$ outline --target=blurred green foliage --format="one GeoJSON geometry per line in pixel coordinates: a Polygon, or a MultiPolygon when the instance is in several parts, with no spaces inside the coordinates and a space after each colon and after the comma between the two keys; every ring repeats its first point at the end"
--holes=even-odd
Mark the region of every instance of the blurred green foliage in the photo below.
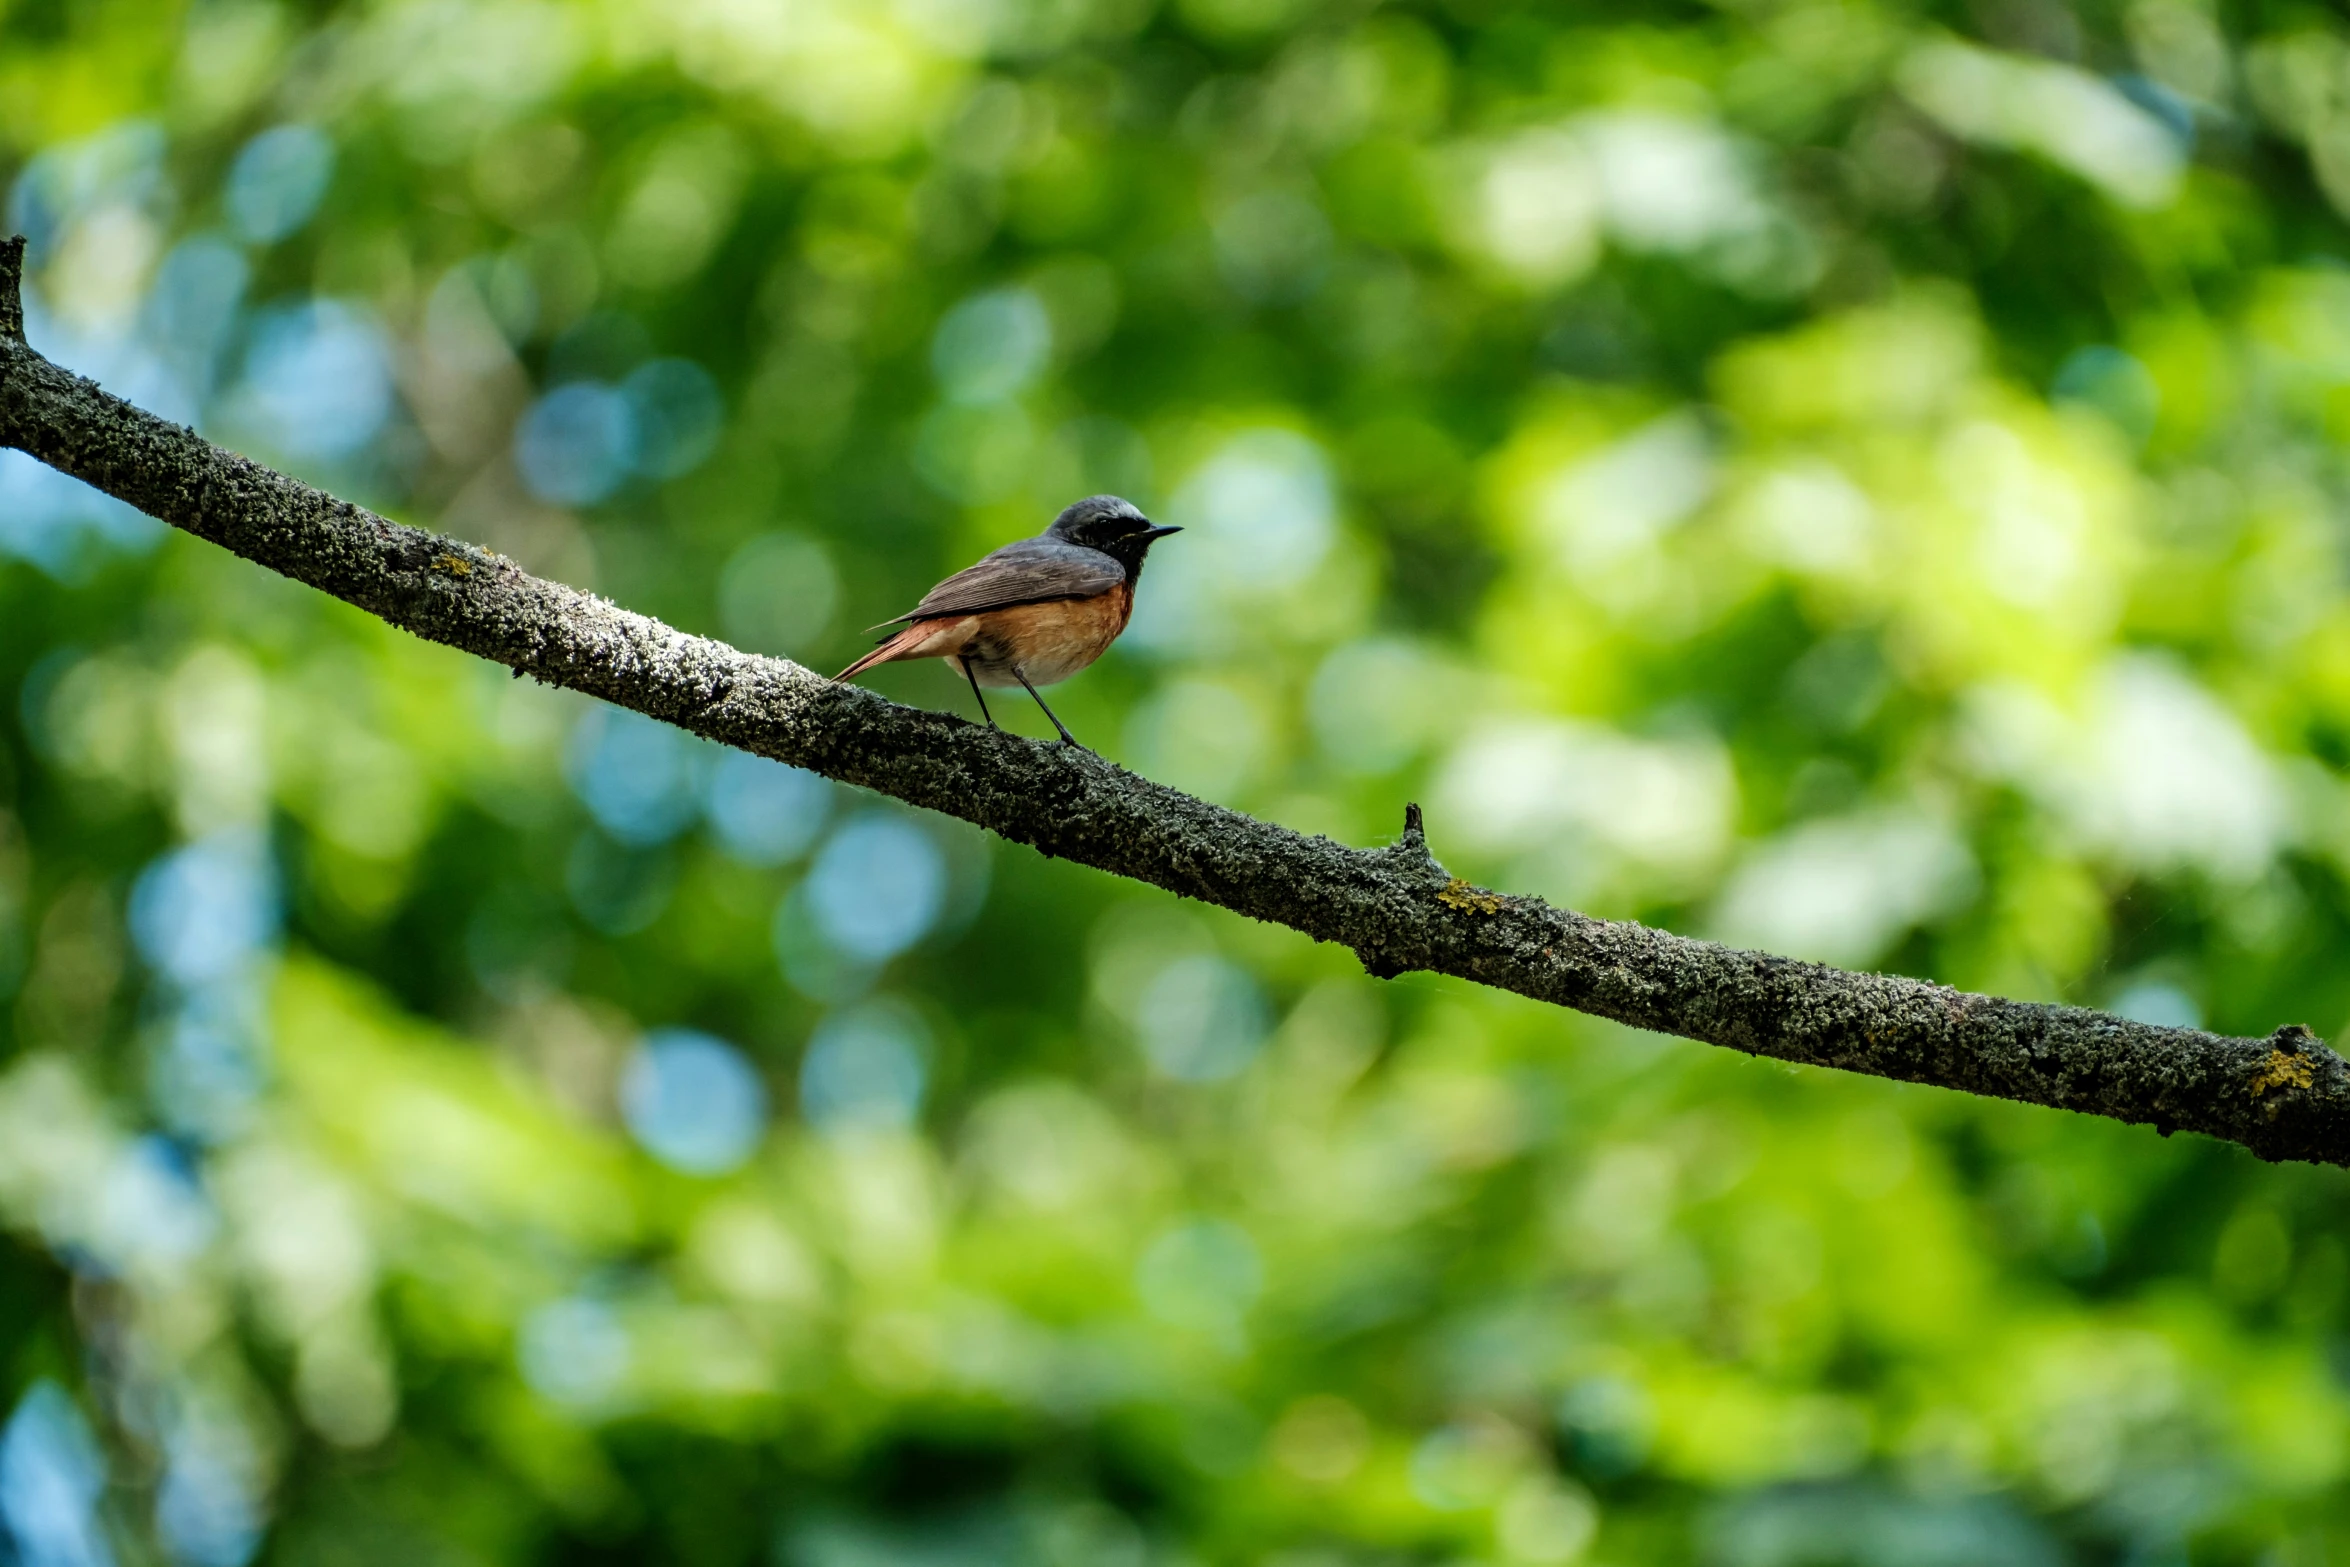
{"type": "MultiPolygon", "coordinates": [[[[32,237],[35,345],[239,449],[692,629],[836,668],[936,577],[1105,488],[1188,530],[1156,552],[1129,637],[1054,699],[1080,737],[1153,776],[1302,828],[1374,844],[1420,799],[1447,864],[1489,883],[1752,945],[2241,1032],[2350,1021],[2350,594],[2344,576],[2350,369],[2350,32],[2330,8],[2249,0],[1723,0],[1718,4],[1152,0],[9,0],[0,7],[0,144],[12,227],[32,237]]],[[[30,1566],[614,1559],[865,1564],[2322,1563],[2350,1551],[2350,1185],[2187,1138],[1732,1058],[1417,976],[1375,984],[1348,958],[674,736],[415,642],[0,455],[0,1556],[30,1566]]],[[[873,676],[899,699],[966,710],[950,673],[905,665],[873,676]]]]}

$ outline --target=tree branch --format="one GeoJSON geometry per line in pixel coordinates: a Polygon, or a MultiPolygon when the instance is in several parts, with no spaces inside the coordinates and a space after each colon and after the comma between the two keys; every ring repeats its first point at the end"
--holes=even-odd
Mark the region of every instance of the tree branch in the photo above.
{"type": "Polygon", "coordinates": [[[1255,820],[1136,776],[1092,754],[1029,741],[833,682],[788,661],[745,654],[528,573],[497,553],[382,518],[226,451],[48,362],[24,342],[20,293],[23,240],[0,241],[0,444],[21,450],[167,522],[417,634],[728,744],[972,822],[1015,842],[1351,948],[1371,973],[1440,972],[1629,1024],[1765,1056],[2213,1135],[2266,1157],[2350,1165],[2350,1066],[2297,1024],[2258,1040],[2146,1025],[2084,1009],[2017,1002],[1729,948],[1486,891],[1449,876],[1428,850],[1417,806],[1395,845],[1362,851],[1255,820]]]}

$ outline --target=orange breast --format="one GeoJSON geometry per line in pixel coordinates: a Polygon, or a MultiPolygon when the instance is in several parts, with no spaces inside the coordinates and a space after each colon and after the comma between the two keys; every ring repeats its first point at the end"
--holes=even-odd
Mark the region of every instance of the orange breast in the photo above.
{"type": "Polygon", "coordinates": [[[958,619],[959,646],[950,650],[957,665],[967,665],[982,686],[1013,687],[1020,683],[1011,670],[1016,663],[1031,683],[1041,686],[1063,681],[1094,662],[1129,622],[1132,606],[1131,587],[1122,585],[1094,598],[1021,605],[958,619]]]}

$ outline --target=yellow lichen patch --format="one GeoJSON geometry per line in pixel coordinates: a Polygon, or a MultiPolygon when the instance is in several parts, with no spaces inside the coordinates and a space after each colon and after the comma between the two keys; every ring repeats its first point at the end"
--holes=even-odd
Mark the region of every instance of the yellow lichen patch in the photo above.
{"type": "Polygon", "coordinates": [[[474,568],[470,562],[452,553],[444,553],[437,556],[432,563],[434,569],[458,576],[469,576],[474,568]]]}
{"type": "Polygon", "coordinates": [[[2306,1056],[2276,1047],[2251,1078],[2249,1092],[2256,1097],[2272,1089],[2287,1088],[2309,1089],[2314,1083],[2313,1067],[2306,1056]]]}
{"type": "Polygon", "coordinates": [[[1485,915],[1493,915],[1502,911],[1505,902],[1501,896],[1476,889],[1464,879],[1456,877],[1437,895],[1437,901],[1450,907],[1485,915]]]}

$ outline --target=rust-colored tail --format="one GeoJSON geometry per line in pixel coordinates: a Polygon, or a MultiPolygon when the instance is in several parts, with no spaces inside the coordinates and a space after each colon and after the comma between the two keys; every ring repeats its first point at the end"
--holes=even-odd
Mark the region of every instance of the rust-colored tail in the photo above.
{"type": "Polygon", "coordinates": [[[901,656],[907,647],[920,640],[931,629],[917,624],[904,627],[848,666],[833,678],[843,681],[851,679],[874,665],[891,661],[901,656]]]}

